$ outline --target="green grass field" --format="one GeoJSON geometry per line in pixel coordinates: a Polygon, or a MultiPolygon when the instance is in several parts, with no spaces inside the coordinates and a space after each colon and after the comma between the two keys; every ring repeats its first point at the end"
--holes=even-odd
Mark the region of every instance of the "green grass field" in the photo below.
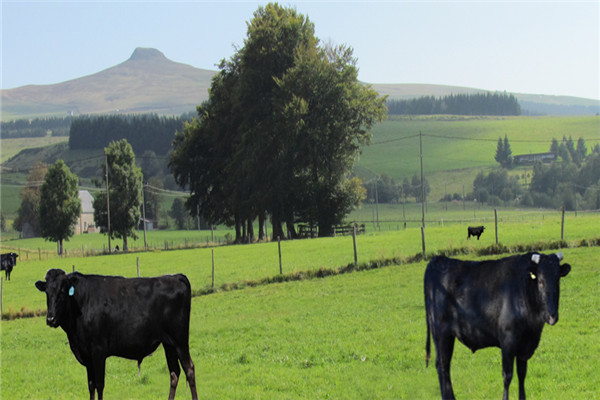
{"type": "MultiPolygon", "coordinates": [[[[45,310],[45,296],[33,287],[49,268],[76,269],[84,273],[136,276],[138,258],[142,277],[178,272],[188,275],[195,292],[211,286],[211,253],[214,249],[216,288],[241,286],[245,289],[225,291],[193,298],[190,342],[200,396],[206,399],[415,399],[440,397],[435,367],[424,368],[425,325],[422,282],[425,262],[406,264],[324,278],[249,287],[251,282],[279,275],[278,247],[276,242],[181,250],[164,250],[206,244],[210,231],[153,231],[147,235],[153,251],[85,257],[79,255],[102,251],[107,245],[106,235],[79,235],[64,244],[69,257],[56,257],[56,244],[39,239],[1,240],[2,251],[17,250],[21,255],[10,282],[3,282],[3,315],[12,317],[23,311],[45,310]]],[[[480,170],[492,167],[497,138],[508,135],[514,154],[547,151],[552,137],[584,137],[589,148],[600,141],[600,120],[596,117],[521,117],[499,118],[428,117],[388,121],[375,127],[374,144],[364,150],[357,169],[366,180],[384,172],[398,180],[418,172],[418,138],[400,139],[423,132],[424,164],[427,179],[435,186],[429,198],[436,199],[448,193],[470,192],[473,178],[480,170]]],[[[600,399],[600,382],[597,378],[600,350],[599,247],[579,247],[583,241],[600,238],[600,213],[566,213],[565,220],[565,259],[573,268],[562,284],[560,322],[545,329],[540,346],[529,364],[527,390],[530,398],[565,399],[600,399]]],[[[85,369],[74,359],[63,331],[47,328],[43,317],[1,321],[1,397],[9,399],[47,398],[62,399],[87,397],[85,369]]],[[[421,253],[420,204],[412,203],[405,205],[379,205],[379,229],[374,206],[365,204],[347,219],[367,224],[367,234],[357,236],[358,263],[407,258],[421,253]]],[[[474,203],[432,203],[427,204],[425,236],[427,254],[456,249],[468,253],[458,258],[477,259],[476,251],[495,245],[494,209],[474,203]],[[486,225],[482,240],[466,240],[467,225],[486,225]]],[[[139,379],[136,362],[111,357],[107,363],[106,398],[166,398],[170,378],[162,349],[143,362],[139,379]]],[[[499,398],[503,388],[499,349],[485,349],[473,355],[460,343],[456,346],[452,372],[455,392],[459,398],[499,398]]],[[[526,243],[536,248],[561,239],[561,213],[553,210],[498,208],[498,235],[500,244],[510,247],[526,243]]],[[[281,242],[283,274],[339,268],[353,262],[352,237],[340,237],[281,242]]],[[[2,207],[18,204],[18,182],[8,182],[2,177],[2,207]]],[[[181,380],[177,398],[189,398],[189,391],[181,380]]],[[[141,231],[139,240],[130,242],[130,248],[144,248],[141,231]]],[[[232,231],[219,228],[215,233],[218,240],[232,231]]],[[[510,395],[516,399],[518,383],[514,378],[510,395]]]]}
{"type": "MultiPolygon", "coordinates": [[[[318,398],[345,399],[426,399],[439,397],[438,381],[434,366],[426,369],[424,361],[425,325],[422,282],[425,263],[417,263],[320,279],[275,284],[193,298],[190,340],[200,398],[207,399],[295,399],[318,398]]],[[[600,280],[597,258],[600,254],[598,248],[563,249],[565,260],[574,268],[561,284],[560,322],[555,326],[545,328],[539,348],[529,363],[527,389],[530,398],[561,399],[595,399],[600,391],[600,382],[596,378],[598,367],[600,316],[597,296],[600,280]]],[[[43,317],[11,321],[2,321],[2,397],[13,399],[40,398],[61,399],[87,397],[85,369],[77,363],[68,346],[63,330],[46,327],[43,317]]],[[[142,376],[138,379],[136,362],[117,358],[108,358],[105,396],[109,398],[164,398],[168,392],[168,373],[163,353],[160,348],[153,356],[146,358],[142,365],[142,376]]],[[[460,398],[498,398],[502,391],[500,352],[495,348],[478,351],[474,356],[465,346],[457,344],[453,361],[453,379],[456,395],[460,398]]],[[[189,391],[181,381],[177,398],[190,398],[189,391]]],[[[27,296],[43,299],[44,295],[31,286],[27,296]]],[[[175,259],[165,270],[180,270],[183,266],[175,259]]],[[[517,397],[516,377],[511,386],[511,396],[517,397]]]]}

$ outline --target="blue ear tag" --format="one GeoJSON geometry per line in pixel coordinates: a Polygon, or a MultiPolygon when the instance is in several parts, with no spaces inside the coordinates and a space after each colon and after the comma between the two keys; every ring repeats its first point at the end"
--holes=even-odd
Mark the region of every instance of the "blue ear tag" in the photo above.
{"type": "Polygon", "coordinates": [[[75,290],[74,286],[71,286],[68,293],[70,295],[68,296],[73,296],[75,291],[75,290]]]}

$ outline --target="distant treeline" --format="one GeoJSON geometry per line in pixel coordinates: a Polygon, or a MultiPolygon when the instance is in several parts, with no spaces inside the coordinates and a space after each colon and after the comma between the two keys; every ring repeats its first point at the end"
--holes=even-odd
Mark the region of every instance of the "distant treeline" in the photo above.
{"type": "Polygon", "coordinates": [[[2,134],[2,138],[21,138],[44,137],[50,134],[53,136],[68,136],[71,123],[73,121],[73,117],[69,116],[67,117],[35,118],[36,119],[22,119],[6,122],[1,122],[0,125],[2,134]]]}
{"type": "Polygon", "coordinates": [[[141,154],[147,151],[152,151],[158,155],[163,155],[169,152],[176,131],[182,131],[184,122],[190,119],[189,115],[184,115],[180,117],[166,117],[153,114],[146,114],[142,115],[125,115],[87,116],[74,119],[71,125],[69,143],[70,149],[95,149],[107,147],[111,141],[126,139],[132,146],[136,154],[141,154]]]}
{"type": "Polygon", "coordinates": [[[521,108],[517,99],[512,94],[502,93],[488,93],[481,94],[466,94],[450,95],[442,97],[427,96],[408,100],[387,100],[388,114],[393,115],[429,115],[440,114],[463,115],[521,115],[521,108]]]}

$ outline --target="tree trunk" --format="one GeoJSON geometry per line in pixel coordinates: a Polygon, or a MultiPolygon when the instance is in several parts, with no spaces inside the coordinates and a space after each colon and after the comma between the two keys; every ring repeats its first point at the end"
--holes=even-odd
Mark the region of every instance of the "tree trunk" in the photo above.
{"type": "Polygon", "coordinates": [[[286,222],[286,226],[289,236],[290,239],[297,239],[298,237],[298,235],[295,229],[294,223],[292,218],[288,218],[286,222]]]}
{"type": "Polygon", "coordinates": [[[235,243],[240,243],[241,239],[241,222],[238,214],[237,213],[234,215],[235,225],[235,243]]]}
{"type": "Polygon", "coordinates": [[[125,234],[123,237],[123,252],[127,252],[128,250],[128,244],[127,237],[125,234]]]}
{"type": "Polygon", "coordinates": [[[264,212],[260,212],[258,217],[259,225],[259,233],[258,240],[261,241],[265,239],[265,233],[264,229],[266,218],[266,216],[264,212]]]}
{"type": "Polygon", "coordinates": [[[248,218],[247,223],[247,237],[248,243],[252,243],[254,238],[254,234],[253,221],[251,218],[248,218]]]}
{"type": "Polygon", "coordinates": [[[272,240],[276,241],[279,236],[281,239],[285,239],[285,237],[282,226],[282,222],[281,221],[278,217],[272,216],[272,240]]]}

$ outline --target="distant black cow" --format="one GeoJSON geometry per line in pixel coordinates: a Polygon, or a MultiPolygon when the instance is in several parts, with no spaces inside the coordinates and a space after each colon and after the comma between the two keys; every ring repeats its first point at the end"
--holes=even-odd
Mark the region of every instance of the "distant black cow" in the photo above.
{"type": "Polygon", "coordinates": [[[18,254],[11,252],[11,253],[0,254],[1,260],[1,267],[0,271],[3,270],[5,271],[5,279],[10,280],[10,276],[13,269],[16,264],[18,254]]]}
{"type": "Polygon", "coordinates": [[[483,232],[484,232],[485,227],[483,226],[479,226],[475,227],[468,227],[468,235],[467,239],[468,239],[472,236],[476,236],[478,241],[483,232]]]}
{"type": "Polygon", "coordinates": [[[569,264],[560,265],[562,253],[547,255],[535,253],[479,262],[463,261],[442,256],[434,257],[427,266],[424,279],[424,286],[427,328],[426,353],[427,365],[430,357],[430,331],[436,350],[436,365],[443,399],[453,399],[454,395],[450,378],[450,367],[455,337],[474,352],[479,349],[492,346],[501,348],[504,385],[504,400],[508,399],[508,390],[512,378],[515,357],[519,382],[519,398],[525,399],[524,383],[527,370],[527,362],[538,346],[544,324],[554,325],[558,320],[560,278],[567,275],[571,268],[569,264]]]}
{"type": "Polygon", "coordinates": [[[159,344],[163,344],[170,373],[170,388],[169,399],[174,399],[179,377],[181,363],[191,390],[192,398],[197,399],[194,365],[189,352],[189,327],[191,303],[191,288],[187,277],[181,274],[151,278],[127,278],[110,276],[84,275],[77,272],[67,274],[59,269],[49,269],[44,281],[36,281],[35,286],[47,295],[47,324],[52,327],[61,327],[66,332],[72,352],[80,363],[86,367],[90,400],[94,399],[96,389],[101,400],[105,383],[105,359],[111,355],[137,360],[139,366],[144,358],[156,350],[159,344]]]}

